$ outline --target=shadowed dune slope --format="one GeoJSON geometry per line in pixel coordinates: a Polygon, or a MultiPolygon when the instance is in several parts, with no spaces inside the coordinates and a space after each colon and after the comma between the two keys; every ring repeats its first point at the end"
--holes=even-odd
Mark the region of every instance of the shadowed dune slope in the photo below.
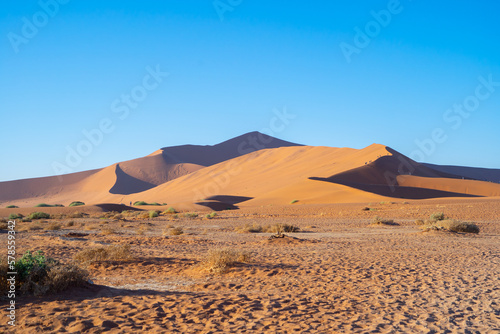
{"type": "Polygon", "coordinates": [[[446,197],[499,196],[500,185],[472,180],[463,180],[461,176],[435,170],[408,158],[394,150],[387,147],[388,155],[380,156],[374,161],[362,166],[324,178],[312,176],[311,180],[323,181],[342,185],[388,197],[411,199],[420,199],[446,197]]]}
{"type": "Polygon", "coordinates": [[[439,171],[458,175],[463,177],[467,179],[472,179],[491,182],[500,183],[500,169],[480,168],[472,167],[452,166],[440,165],[426,164],[422,164],[428,167],[439,171]]]}

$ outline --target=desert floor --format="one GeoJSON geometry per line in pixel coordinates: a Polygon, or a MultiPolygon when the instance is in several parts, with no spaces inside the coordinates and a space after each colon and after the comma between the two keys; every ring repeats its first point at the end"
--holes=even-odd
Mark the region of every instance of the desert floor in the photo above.
{"type": "MultiPolygon", "coordinates": [[[[167,215],[151,219],[100,219],[98,213],[85,218],[51,220],[18,224],[17,251],[42,250],[49,256],[68,263],[79,250],[111,244],[130,244],[134,258],[130,260],[95,263],[88,268],[94,284],[86,288],[76,288],[57,295],[37,297],[17,297],[17,333],[59,332],[114,333],[208,333],[223,332],[246,333],[496,333],[500,332],[500,199],[441,199],[420,201],[349,204],[270,206],[218,212],[216,217],[208,219],[202,214],[195,218],[167,215]],[[250,263],[240,263],[220,275],[201,270],[199,265],[209,250],[223,247],[251,253],[250,263]],[[415,219],[427,219],[433,212],[443,212],[451,218],[475,222],[481,229],[479,234],[433,231],[423,232],[415,219]],[[302,230],[298,233],[286,233],[288,237],[269,240],[270,233],[241,233],[243,226],[266,226],[278,223],[296,225],[302,230]],[[55,221],[63,225],[61,230],[28,230],[33,224],[46,225],[55,221]],[[399,225],[377,226],[369,224],[374,216],[393,219],[399,225]],[[169,235],[171,226],[182,227],[184,234],[169,235]],[[70,232],[85,233],[79,237],[66,236],[70,232]]],[[[2,333],[10,330],[5,315],[0,324],[2,333]]],[[[7,237],[3,232],[0,239],[4,245],[7,237]]]]}

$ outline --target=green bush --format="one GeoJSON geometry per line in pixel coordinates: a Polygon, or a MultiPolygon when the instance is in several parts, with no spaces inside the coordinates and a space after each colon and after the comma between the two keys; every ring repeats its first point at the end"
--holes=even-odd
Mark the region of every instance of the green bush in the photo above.
{"type": "MultiPolygon", "coordinates": [[[[51,292],[59,292],[73,286],[81,286],[87,284],[89,276],[87,272],[72,264],[62,264],[51,258],[46,257],[43,252],[39,251],[34,253],[28,250],[16,261],[15,268],[18,273],[16,283],[16,290],[24,294],[42,295],[51,292]]],[[[6,262],[3,258],[0,262],[0,283],[2,291],[8,286],[6,281],[7,271],[11,271],[6,262]]]]}
{"type": "Polygon", "coordinates": [[[216,212],[212,212],[212,213],[206,215],[205,218],[210,219],[215,218],[213,217],[217,216],[217,213],[216,212]]]}
{"type": "Polygon", "coordinates": [[[25,216],[19,213],[17,214],[11,213],[8,218],[10,220],[17,219],[21,219],[25,216]]]}
{"type": "Polygon", "coordinates": [[[14,205],[10,205],[5,208],[20,208],[18,206],[14,205]]]}
{"type": "Polygon", "coordinates": [[[185,212],[184,217],[189,218],[194,218],[198,217],[198,213],[186,213],[185,212]]]}
{"type": "Polygon", "coordinates": [[[44,203],[39,203],[41,204],[38,204],[34,207],[64,207],[64,205],[60,204],[51,205],[44,203]]]}
{"type": "Polygon", "coordinates": [[[49,214],[42,212],[33,212],[27,217],[32,220],[35,219],[49,219],[51,218],[49,214]]]}
{"type": "Polygon", "coordinates": [[[85,203],[80,201],[73,201],[73,202],[69,204],[69,207],[77,206],[81,206],[85,205],[85,203]]]}
{"type": "Polygon", "coordinates": [[[300,200],[295,200],[297,199],[293,200],[289,203],[291,204],[294,204],[298,202],[300,200]]]}
{"type": "Polygon", "coordinates": [[[158,217],[158,212],[156,211],[149,211],[149,218],[153,218],[158,217]]]}
{"type": "Polygon", "coordinates": [[[147,205],[149,204],[143,201],[137,201],[133,203],[133,206],[138,206],[147,205]]]}
{"type": "Polygon", "coordinates": [[[440,212],[436,212],[438,213],[434,213],[430,215],[430,220],[433,221],[441,221],[445,219],[445,217],[444,213],[440,212]]]}
{"type": "Polygon", "coordinates": [[[163,214],[174,214],[178,212],[172,207],[169,207],[168,209],[163,212],[163,214]]]}

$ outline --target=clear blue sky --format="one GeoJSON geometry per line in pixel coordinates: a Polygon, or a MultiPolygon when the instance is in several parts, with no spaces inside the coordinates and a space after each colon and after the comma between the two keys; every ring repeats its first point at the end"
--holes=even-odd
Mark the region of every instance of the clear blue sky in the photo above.
{"type": "Polygon", "coordinates": [[[500,4],[494,1],[400,1],[398,6],[391,1],[218,1],[95,1],[72,0],[55,8],[53,4],[43,9],[40,3],[52,3],[56,0],[34,1],[5,0],[0,13],[0,117],[2,126],[0,180],[55,175],[54,162],[65,164],[68,147],[75,149],[85,138],[81,131],[98,128],[102,119],[111,121],[111,128],[71,170],[78,171],[102,167],[121,161],[144,156],[162,147],[183,144],[214,144],[249,131],[269,128],[274,116],[273,110],[286,110],[296,116],[283,128],[275,128],[274,135],[279,138],[308,145],[362,148],[375,142],[387,145],[409,156],[419,149],[415,141],[431,140],[433,130],[440,127],[439,144],[420,156],[424,162],[500,168],[500,86],[479,87],[481,101],[475,96],[480,76],[500,83],[500,4]],[[134,91],[141,99],[125,118],[121,97],[134,91]],[[168,74],[159,84],[146,77],[146,91],[142,80],[157,67],[168,74]],[[468,118],[447,110],[465,102],[469,103],[468,118]],[[369,28],[369,42],[356,38],[357,32],[369,28]],[[357,48],[348,61],[344,54],[346,44],[357,48]],[[390,17],[382,15],[378,24],[371,12],[388,11],[390,17]]]}

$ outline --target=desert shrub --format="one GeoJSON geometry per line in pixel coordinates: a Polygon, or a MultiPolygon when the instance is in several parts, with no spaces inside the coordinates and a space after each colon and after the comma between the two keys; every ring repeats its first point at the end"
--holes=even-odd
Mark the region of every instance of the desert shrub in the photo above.
{"type": "Polygon", "coordinates": [[[74,226],[74,221],[68,221],[66,225],[66,226],[70,227],[74,226]]]}
{"type": "Polygon", "coordinates": [[[29,215],[28,214],[28,218],[32,220],[35,219],[50,219],[50,215],[46,213],[42,212],[34,212],[29,215]]]}
{"type": "Polygon", "coordinates": [[[440,221],[445,219],[445,217],[444,213],[440,212],[437,212],[430,215],[430,220],[433,221],[440,221]]]}
{"type": "Polygon", "coordinates": [[[111,217],[116,220],[125,220],[124,216],[120,213],[116,214],[111,217]]]}
{"type": "Polygon", "coordinates": [[[84,202],[78,201],[74,201],[68,205],[70,206],[68,207],[80,206],[84,206],[85,204],[84,202]]]}
{"type": "Polygon", "coordinates": [[[385,219],[378,216],[377,216],[375,217],[374,217],[371,223],[373,225],[399,225],[393,221],[395,220],[389,219],[385,219]]]}
{"type": "Polygon", "coordinates": [[[205,215],[205,218],[210,219],[211,219],[217,216],[217,213],[216,212],[212,212],[209,214],[205,215]]]}
{"type": "MultiPolygon", "coordinates": [[[[80,286],[85,285],[88,280],[88,273],[72,264],[62,264],[55,260],[46,256],[40,251],[33,253],[26,251],[16,262],[15,266],[17,271],[16,290],[24,294],[42,295],[50,292],[54,293],[62,291],[74,286],[80,286]]],[[[6,259],[0,259],[0,285],[3,293],[8,287],[6,277],[9,270],[6,259]]]]}
{"type": "Polygon", "coordinates": [[[167,210],[163,211],[163,214],[174,214],[178,212],[172,207],[169,207],[167,210]]]}
{"type": "Polygon", "coordinates": [[[101,234],[106,235],[111,235],[116,233],[117,232],[113,229],[109,228],[104,228],[102,229],[101,230],[101,234]]]}
{"type": "Polygon", "coordinates": [[[158,211],[149,211],[148,216],[149,214],[149,218],[153,218],[158,217],[158,211]]]}
{"type": "Polygon", "coordinates": [[[267,228],[264,230],[269,233],[285,233],[283,232],[290,233],[299,232],[300,228],[296,226],[287,224],[276,224],[265,227],[267,228]]]}
{"type": "Polygon", "coordinates": [[[24,216],[23,215],[19,213],[17,214],[11,213],[8,218],[9,220],[18,219],[22,219],[24,216]]]}
{"type": "Polygon", "coordinates": [[[209,250],[206,256],[203,260],[200,265],[202,271],[207,271],[211,273],[220,274],[226,272],[229,268],[234,266],[239,263],[250,262],[250,253],[243,251],[226,248],[221,249],[213,249],[209,250]]]}
{"type": "Polygon", "coordinates": [[[300,200],[295,200],[297,199],[293,200],[289,203],[291,204],[294,204],[298,202],[300,200]]]}
{"type": "Polygon", "coordinates": [[[189,218],[194,218],[198,217],[198,213],[186,213],[185,212],[184,217],[189,218]]]}
{"type": "Polygon", "coordinates": [[[43,229],[46,230],[59,230],[61,229],[61,225],[57,223],[54,222],[49,224],[43,229]]]}
{"type": "Polygon", "coordinates": [[[173,227],[175,228],[171,228],[165,231],[164,234],[175,235],[180,235],[184,233],[183,229],[180,227],[173,227]]]}
{"type": "Polygon", "coordinates": [[[74,218],[72,219],[80,218],[84,218],[87,214],[79,212],[74,212],[72,213],[68,215],[67,214],[67,218],[74,218]]]}
{"type": "Polygon", "coordinates": [[[421,225],[425,225],[425,221],[420,219],[417,219],[415,222],[415,224],[421,226],[421,225]]]}
{"type": "Polygon", "coordinates": [[[60,204],[51,205],[44,203],[39,203],[41,204],[38,204],[34,207],[64,207],[64,205],[60,204]]]}
{"type": "Polygon", "coordinates": [[[162,205],[156,202],[150,203],[148,203],[144,201],[137,201],[133,203],[133,206],[142,206],[147,205],[156,206],[160,206],[162,205]]]}
{"type": "Polygon", "coordinates": [[[449,220],[442,220],[437,222],[436,225],[450,231],[456,232],[473,233],[479,233],[480,229],[479,228],[476,224],[469,222],[464,222],[453,220],[447,219],[449,220]]]}
{"type": "Polygon", "coordinates": [[[102,247],[91,248],[85,249],[75,254],[74,259],[76,262],[84,264],[90,264],[95,262],[110,261],[115,261],[131,259],[133,257],[131,253],[131,247],[128,243],[123,245],[114,245],[110,246],[102,247]]]}
{"type": "Polygon", "coordinates": [[[14,205],[9,205],[5,208],[20,208],[18,206],[14,205]]]}
{"type": "Polygon", "coordinates": [[[148,205],[156,206],[160,206],[162,205],[156,202],[152,202],[154,203],[149,203],[148,205]]]}
{"type": "Polygon", "coordinates": [[[263,232],[263,227],[259,225],[255,224],[251,225],[247,224],[247,225],[240,227],[236,228],[235,231],[239,233],[259,233],[263,232]]]}

